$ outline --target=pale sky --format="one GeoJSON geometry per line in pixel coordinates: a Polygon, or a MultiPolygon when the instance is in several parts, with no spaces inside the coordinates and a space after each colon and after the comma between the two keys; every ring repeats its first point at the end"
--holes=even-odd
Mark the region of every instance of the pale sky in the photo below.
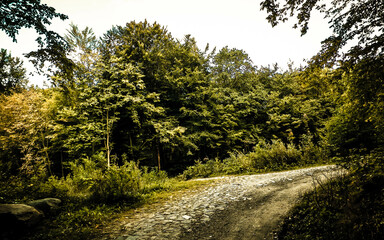
{"type": "MultiPolygon", "coordinates": [[[[303,63],[303,59],[308,59],[320,50],[320,42],[330,35],[331,31],[328,27],[327,21],[315,13],[312,17],[307,35],[300,37],[300,31],[292,28],[293,23],[285,23],[272,28],[265,18],[267,13],[260,11],[260,0],[130,0],[42,0],[41,2],[53,7],[60,13],[68,15],[69,19],[65,21],[55,20],[48,28],[64,35],[71,22],[78,25],[81,30],[87,26],[92,28],[97,36],[101,36],[115,25],[124,25],[132,20],[138,22],[146,19],[151,23],[156,22],[166,27],[173,37],[181,39],[188,34],[195,38],[200,49],[204,50],[208,42],[212,48],[216,46],[217,50],[226,46],[243,50],[248,53],[255,65],[262,66],[277,63],[284,68],[291,59],[297,67],[303,63]]],[[[0,32],[0,47],[10,50],[13,56],[21,57],[24,61],[24,65],[29,71],[33,71],[32,65],[22,55],[37,49],[36,36],[34,29],[23,29],[17,37],[18,42],[14,43],[4,32],[0,32]]],[[[44,77],[39,76],[30,77],[30,83],[43,86],[44,77]]]]}

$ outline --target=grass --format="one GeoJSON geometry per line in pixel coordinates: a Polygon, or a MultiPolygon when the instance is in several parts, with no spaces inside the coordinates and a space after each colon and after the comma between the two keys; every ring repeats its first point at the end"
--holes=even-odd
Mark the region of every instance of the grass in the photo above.
{"type": "Polygon", "coordinates": [[[366,240],[382,239],[384,233],[384,158],[382,153],[369,154],[371,155],[350,157],[342,161],[348,165],[349,174],[325,183],[320,182],[316,190],[305,195],[302,200],[291,212],[282,225],[277,238],[282,240],[295,239],[300,239],[359,240],[366,240]]]}
{"type": "Polygon", "coordinates": [[[203,161],[198,160],[194,165],[189,167],[183,172],[182,177],[186,179],[211,177],[225,175],[251,174],[275,171],[289,170],[309,166],[331,163],[325,153],[318,147],[311,145],[306,145],[298,147],[291,144],[285,144],[280,141],[273,141],[272,143],[268,144],[263,143],[256,146],[253,151],[246,154],[239,152],[230,153],[230,156],[222,161],[218,159],[210,159],[203,161]]]}
{"type": "Polygon", "coordinates": [[[107,225],[113,220],[133,209],[146,205],[159,204],[171,198],[186,194],[191,190],[206,186],[211,181],[184,181],[188,179],[225,175],[236,175],[286,170],[304,167],[315,164],[324,163],[321,151],[314,147],[303,147],[296,148],[292,145],[286,145],[281,142],[277,141],[270,144],[265,144],[255,147],[254,151],[247,154],[239,153],[232,153],[230,157],[221,161],[217,159],[204,162],[197,161],[195,165],[188,168],[180,176],[170,179],[164,171],[151,170],[147,168],[139,168],[135,162],[128,162],[122,166],[113,166],[107,169],[103,169],[103,159],[99,157],[82,159],[72,165],[72,174],[64,178],[50,177],[44,181],[40,181],[32,179],[19,181],[14,179],[0,187],[0,193],[4,193],[2,201],[5,202],[10,199],[20,202],[25,202],[29,198],[58,197],[63,200],[63,205],[59,214],[47,217],[40,226],[32,231],[27,239],[37,240],[82,239],[93,239],[102,232],[103,226],[107,225]]]}
{"type": "Polygon", "coordinates": [[[124,201],[117,203],[112,203],[108,204],[95,202],[90,200],[76,201],[72,200],[66,201],[62,207],[59,215],[48,218],[37,228],[30,232],[25,239],[42,240],[47,239],[51,240],[68,239],[76,240],[93,239],[103,233],[104,227],[109,225],[113,221],[135,209],[139,208],[144,205],[154,205],[159,204],[173,198],[184,195],[191,190],[199,189],[212,183],[209,181],[184,181],[174,178],[168,180],[169,187],[164,188],[144,194],[141,198],[134,201],[124,201]]]}

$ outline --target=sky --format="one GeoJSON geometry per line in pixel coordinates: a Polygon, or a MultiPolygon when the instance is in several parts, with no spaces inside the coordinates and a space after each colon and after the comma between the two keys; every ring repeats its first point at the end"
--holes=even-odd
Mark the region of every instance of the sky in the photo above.
{"type": "MultiPolygon", "coordinates": [[[[122,26],[131,21],[139,22],[146,20],[151,23],[156,22],[167,28],[174,38],[181,39],[188,34],[195,38],[200,49],[204,50],[208,42],[211,49],[215,46],[218,50],[226,46],[243,50],[248,54],[256,66],[266,66],[276,63],[284,69],[290,61],[297,67],[304,64],[303,60],[308,59],[320,50],[321,41],[331,34],[327,21],[320,14],[314,13],[311,17],[308,33],[301,37],[299,29],[292,29],[293,22],[284,23],[272,28],[265,18],[267,14],[259,9],[261,0],[120,0],[42,0],[41,2],[55,8],[57,12],[68,15],[69,19],[65,21],[55,19],[48,28],[64,35],[69,27],[70,22],[78,25],[80,29],[87,27],[92,28],[96,35],[100,37],[113,26],[118,25],[122,26]]],[[[13,43],[11,39],[4,32],[0,32],[0,48],[10,49],[12,56],[21,57],[28,72],[33,72],[34,68],[23,55],[24,54],[37,49],[36,36],[34,29],[22,29],[17,37],[17,43],[13,43]]],[[[41,76],[29,76],[30,83],[42,87],[47,79],[41,76]]]]}

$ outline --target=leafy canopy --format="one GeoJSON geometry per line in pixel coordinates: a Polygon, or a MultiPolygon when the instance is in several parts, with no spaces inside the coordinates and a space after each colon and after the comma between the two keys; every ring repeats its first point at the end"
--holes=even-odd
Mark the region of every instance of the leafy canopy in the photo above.
{"type": "Polygon", "coordinates": [[[286,0],[282,1],[274,0],[265,0],[261,2],[261,9],[268,12],[267,20],[274,26],[281,22],[285,22],[290,18],[295,16],[298,19],[293,28],[300,28],[302,35],[306,34],[309,28],[309,21],[314,10],[320,11],[329,22],[330,26],[333,30],[333,35],[329,37],[322,42],[323,48],[314,59],[314,63],[325,63],[332,64],[339,60],[343,60],[343,62],[355,62],[364,57],[375,57],[383,55],[384,37],[384,30],[383,26],[384,20],[384,2],[375,0],[335,0],[331,1],[321,0],[286,0]],[[348,50],[344,56],[341,56],[341,51],[348,43],[352,43],[352,47],[348,50]]]}
{"type": "Polygon", "coordinates": [[[34,28],[39,35],[39,36],[36,40],[39,45],[39,50],[26,54],[27,57],[32,58],[32,62],[41,73],[45,73],[42,70],[45,62],[49,62],[66,74],[69,74],[73,65],[72,61],[67,58],[65,54],[69,48],[68,44],[60,35],[53,31],[48,30],[46,26],[51,24],[52,19],[57,18],[64,20],[68,18],[65,14],[57,13],[55,9],[45,4],[41,4],[41,0],[2,0],[0,3],[0,30],[4,31],[15,42],[17,41],[16,37],[20,29],[25,28],[34,28]]]}
{"type": "Polygon", "coordinates": [[[53,34],[44,26],[51,24],[52,19],[57,17],[63,20],[68,18],[65,14],[56,13],[55,9],[46,5],[47,4],[41,4],[39,0],[2,0],[0,4],[1,4],[0,13],[0,29],[4,31],[15,42],[17,42],[16,36],[21,28],[35,28],[36,32],[42,35],[48,35],[53,34]]]}

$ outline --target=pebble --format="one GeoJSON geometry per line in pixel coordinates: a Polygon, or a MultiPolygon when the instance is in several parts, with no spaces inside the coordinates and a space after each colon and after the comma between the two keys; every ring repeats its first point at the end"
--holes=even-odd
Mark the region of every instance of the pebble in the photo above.
{"type": "MultiPolygon", "coordinates": [[[[317,171],[328,171],[334,168],[334,166],[322,166],[317,167],[281,172],[254,175],[238,176],[230,176],[211,178],[211,180],[216,180],[213,184],[199,191],[195,191],[180,197],[173,197],[155,209],[139,210],[132,216],[127,217],[122,220],[122,227],[111,226],[110,231],[100,238],[103,240],[138,240],[156,239],[159,240],[178,239],[182,231],[191,231],[191,223],[203,223],[209,221],[211,216],[217,211],[221,211],[225,210],[227,204],[236,201],[247,201],[253,199],[248,197],[254,189],[283,181],[293,181],[294,179],[304,175],[312,175],[317,171]]],[[[191,180],[194,181],[203,181],[207,179],[191,180]]]]}

